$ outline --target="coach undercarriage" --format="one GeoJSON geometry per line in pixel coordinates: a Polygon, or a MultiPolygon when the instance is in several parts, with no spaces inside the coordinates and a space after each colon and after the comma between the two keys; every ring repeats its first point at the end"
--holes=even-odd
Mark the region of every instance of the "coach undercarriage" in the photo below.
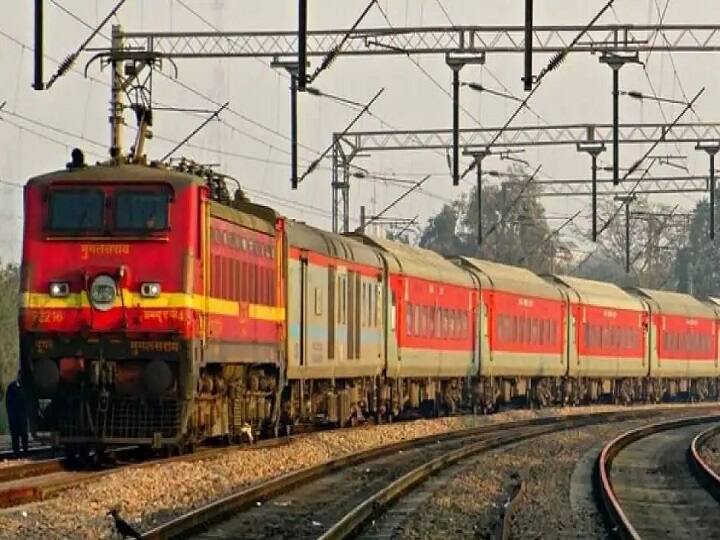
{"type": "Polygon", "coordinates": [[[586,378],[550,377],[541,378],[509,377],[481,377],[474,383],[475,407],[477,411],[492,412],[502,405],[508,405],[515,402],[532,407],[564,406],[575,406],[596,403],[607,403],[629,405],[635,403],[655,403],[678,400],[695,401],[720,400],[720,378],[707,377],[703,378],[666,378],[654,379],[645,377],[607,378],[586,378]]]}

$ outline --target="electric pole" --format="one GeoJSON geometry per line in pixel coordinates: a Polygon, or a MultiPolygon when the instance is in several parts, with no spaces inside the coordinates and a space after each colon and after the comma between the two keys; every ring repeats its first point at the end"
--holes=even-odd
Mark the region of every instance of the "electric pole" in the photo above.
{"type": "Polygon", "coordinates": [[[636,195],[630,195],[628,196],[617,196],[613,199],[622,203],[625,207],[625,271],[628,275],[630,272],[630,235],[631,203],[636,200],[636,195]]]}
{"type": "Polygon", "coordinates": [[[696,150],[704,151],[708,154],[710,163],[709,182],[710,216],[710,236],[711,240],[715,240],[715,199],[716,193],[715,170],[715,157],[720,149],[720,141],[702,141],[697,143],[696,150]]]}

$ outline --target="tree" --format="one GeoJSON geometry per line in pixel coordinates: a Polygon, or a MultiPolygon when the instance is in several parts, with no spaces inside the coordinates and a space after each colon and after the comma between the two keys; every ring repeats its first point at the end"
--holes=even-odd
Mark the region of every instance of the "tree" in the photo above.
{"type": "MultiPolygon", "coordinates": [[[[687,245],[679,252],[674,265],[674,277],[677,281],[679,290],[693,294],[701,298],[708,296],[720,296],[720,255],[716,242],[711,241],[709,234],[710,226],[709,222],[710,208],[707,200],[702,200],[696,205],[689,228],[687,245]]],[[[718,213],[716,209],[716,223],[718,219],[718,213]]]]}
{"type": "Polygon", "coordinates": [[[545,210],[538,197],[539,192],[523,167],[515,165],[508,170],[508,179],[498,186],[484,186],[482,193],[482,208],[483,240],[482,245],[478,245],[478,204],[477,189],[472,190],[470,197],[462,197],[451,204],[446,204],[438,214],[430,219],[427,227],[421,235],[420,246],[447,255],[461,255],[487,259],[508,264],[527,267],[540,273],[557,271],[555,256],[559,243],[545,220],[545,210]]]}
{"type": "MultiPolygon", "coordinates": [[[[626,212],[624,208],[618,212],[618,202],[607,200],[600,205],[600,214],[608,217],[615,216],[609,226],[600,234],[598,241],[603,251],[594,258],[596,272],[588,277],[595,279],[609,280],[623,286],[636,286],[659,289],[676,289],[677,283],[674,265],[679,253],[684,247],[687,240],[684,224],[684,217],[677,213],[677,207],[651,203],[646,197],[638,197],[630,206],[630,274],[624,272],[626,257],[626,212]],[[617,276],[617,268],[623,269],[624,276],[617,276]]],[[[590,268],[586,263],[583,271],[587,273],[590,268]]]]}
{"type": "MultiPolygon", "coordinates": [[[[18,267],[10,264],[0,268],[0,398],[4,397],[4,391],[10,381],[14,379],[18,370],[19,348],[17,319],[18,321],[18,296],[20,276],[18,267]]],[[[3,405],[0,409],[0,432],[2,432],[5,424],[4,420],[5,408],[3,405]]]]}

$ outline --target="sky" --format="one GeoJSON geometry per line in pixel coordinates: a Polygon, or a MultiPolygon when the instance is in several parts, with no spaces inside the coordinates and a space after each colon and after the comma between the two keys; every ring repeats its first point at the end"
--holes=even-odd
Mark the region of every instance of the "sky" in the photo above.
{"type": "MultiPolygon", "coordinates": [[[[253,201],[273,206],[285,215],[328,230],[331,225],[331,173],[327,160],[293,192],[289,185],[289,79],[263,59],[180,59],[177,81],[168,62],[153,80],[154,102],[183,108],[214,109],[213,102],[230,102],[229,109],[192,139],[182,154],[201,162],[217,164],[219,170],[238,178],[253,201]]],[[[64,167],[74,146],[83,148],[90,161],[106,159],[110,132],[108,121],[109,73],[94,62],[83,72],[93,53],[82,54],[72,71],[42,93],[32,90],[33,2],[19,2],[0,19],[0,103],[7,102],[0,114],[0,252],[0,260],[19,262],[22,242],[22,185],[34,175],[64,167]]],[[[314,83],[321,91],[365,103],[381,88],[386,89],[371,111],[357,123],[355,130],[450,128],[451,122],[451,73],[442,56],[359,58],[340,57],[314,83]]],[[[228,31],[295,30],[297,3],[293,0],[127,0],[117,15],[90,44],[91,48],[107,47],[111,24],[121,24],[126,31],[209,31],[213,27],[228,31]]],[[[511,125],[606,123],[611,121],[611,73],[591,54],[575,54],[547,77],[530,102],[532,110],[521,113],[511,125]]],[[[704,87],[706,91],[687,121],[718,121],[720,57],[716,54],[658,53],[645,57],[648,77],[638,65],[622,68],[621,89],[650,93],[650,84],[660,96],[682,100],[704,87]]],[[[421,192],[414,193],[389,212],[392,217],[417,217],[422,225],[446,203],[472,188],[469,181],[454,189],[443,152],[380,152],[357,159],[356,163],[380,175],[415,181],[431,173],[421,192]]],[[[484,25],[522,25],[524,0],[378,0],[393,26],[484,25]]],[[[46,79],[55,71],[58,61],[77,49],[91,31],[83,22],[95,27],[112,8],[116,0],[47,0],[45,28],[46,79]]],[[[661,18],[667,24],[709,24],[720,21],[720,3],[715,0],[618,0],[597,24],[656,24],[661,18]]],[[[331,143],[333,133],[342,131],[358,110],[307,94],[299,96],[300,172],[331,143]]],[[[522,97],[522,55],[488,55],[485,66],[466,66],[461,79],[522,97]]],[[[589,178],[588,158],[570,147],[529,149],[521,157],[535,167],[542,164],[541,179],[589,178]]],[[[464,90],[461,127],[502,126],[517,107],[514,101],[464,90]]],[[[586,25],[607,0],[535,0],[536,24],[586,25]]],[[[155,139],[148,142],[148,157],[157,159],[204,120],[201,114],[157,111],[154,120],[155,139]]],[[[309,0],[309,29],[349,28],[364,9],[369,0],[309,0]]],[[[372,214],[396,199],[406,188],[378,180],[354,179],[351,189],[351,227],[357,226],[361,204],[372,214]]],[[[551,226],[581,210],[576,226],[562,231],[575,236],[587,230],[590,202],[587,197],[544,198],[551,226]]],[[[622,100],[621,122],[660,122],[679,113],[678,106],[622,100]]],[[[690,174],[706,175],[707,158],[692,147],[669,145],[659,153],[685,153],[690,174]]],[[[699,194],[653,196],[653,201],[690,208],[699,200],[699,194]]],[[[380,10],[373,6],[360,27],[388,27],[380,10]]],[[[635,147],[622,151],[623,166],[631,164],[647,148],[635,147]]],[[[502,170],[509,164],[492,157],[484,167],[502,170]]],[[[664,167],[655,174],[671,176],[682,172],[664,167]]],[[[546,64],[548,57],[536,55],[536,70],[546,64]]],[[[128,110],[125,121],[130,125],[135,121],[128,110]]],[[[126,148],[133,132],[126,129],[126,148]]]]}

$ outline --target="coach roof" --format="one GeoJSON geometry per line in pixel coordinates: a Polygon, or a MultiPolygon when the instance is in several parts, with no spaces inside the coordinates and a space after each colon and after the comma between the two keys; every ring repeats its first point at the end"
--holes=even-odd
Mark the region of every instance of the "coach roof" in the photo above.
{"type": "Polygon", "coordinates": [[[708,305],[688,294],[640,288],[633,288],[629,291],[638,295],[648,300],[655,311],[663,314],[672,315],[682,315],[695,318],[715,318],[715,311],[708,305]]]}
{"type": "Polygon", "coordinates": [[[576,293],[578,301],[582,304],[610,308],[631,310],[638,311],[645,311],[646,308],[641,300],[625,291],[616,285],[609,283],[560,275],[552,275],[547,278],[552,279],[576,293]]]}
{"type": "Polygon", "coordinates": [[[286,226],[288,242],[290,246],[311,251],[335,258],[351,261],[376,267],[381,267],[382,263],[375,250],[352,238],[320,230],[303,223],[287,219],[286,226]]]}
{"type": "Polygon", "coordinates": [[[487,281],[494,290],[551,299],[561,299],[562,296],[557,286],[548,282],[527,269],[469,257],[454,257],[452,260],[478,275],[481,280],[483,286],[487,287],[487,281]]]}
{"type": "Polygon", "coordinates": [[[432,251],[402,243],[359,234],[355,234],[351,236],[357,238],[366,244],[377,248],[387,263],[390,272],[428,280],[436,282],[443,282],[463,286],[471,287],[475,285],[469,274],[456,266],[440,255],[432,251]]]}

